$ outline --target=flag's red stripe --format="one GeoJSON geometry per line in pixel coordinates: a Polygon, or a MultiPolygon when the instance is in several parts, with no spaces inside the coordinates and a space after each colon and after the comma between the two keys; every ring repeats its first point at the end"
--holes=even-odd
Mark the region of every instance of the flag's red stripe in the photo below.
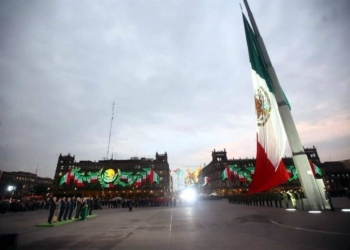
{"type": "Polygon", "coordinates": [[[268,158],[266,153],[263,147],[262,147],[258,141],[257,149],[256,168],[255,167],[254,177],[249,188],[249,193],[254,193],[268,190],[286,182],[289,180],[289,175],[283,162],[281,158],[277,171],[276,172],[274,167],[268,158]]]}

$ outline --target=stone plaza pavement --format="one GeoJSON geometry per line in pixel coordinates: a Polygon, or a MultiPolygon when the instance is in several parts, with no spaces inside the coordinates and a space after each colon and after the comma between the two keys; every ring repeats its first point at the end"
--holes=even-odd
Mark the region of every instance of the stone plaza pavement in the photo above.
{"type": "Polygon", "coordinates": [[[260,207],[234,204],[229,204],[227,200],[200,201],[196,206],[158,207],[136,208],[130,213],[126,208],[96,210],[92,212],[99,215],[94,218],[54,227],[35,227],[35,225],[47,221],[48,210],[42,210],[31,212],[13,213],[6,215],[0,214],[0,234],[18,234],[18,249],[68,249],[85,250],[89,249],[162,250],[175,250],[198,249],[202,250],[245,249],[275,249],[279,250],[314,249],[350,249],[350,213],[338,209],[334,212],[324,211],[320,214],[311,214],[306,211],[297,211],[291,212],[281,208],[260,207]]]}

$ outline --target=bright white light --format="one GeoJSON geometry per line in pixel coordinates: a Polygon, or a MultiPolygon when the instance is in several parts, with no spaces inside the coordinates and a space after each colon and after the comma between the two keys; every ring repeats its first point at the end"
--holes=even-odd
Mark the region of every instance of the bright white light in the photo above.
{"type": "Polygon", "coordinates": [[[188,201],[192,201],[195,200],[196,196],[196,195],[195,191],[191,189],[186,189],[188,190],[184,190],[180,197],[188,201]]]}
{"type": "Polygon", "coordinates": [[[290,208],[286,209],[286,211],[296,211],[296,209],[294,208],[290,208]]]}
{"type": "Polygon", "coordinates": [[[350,212],[350,209],[343,209],[340,211],[346,212],[350,212]]]}
{"type": "Polygon", "coordinates": [[[11,192],[12,191],[16,188],[13,186],[8,186],[7,190],[11,192]]]}
{"type": "Polygon", "coordinates": [[[310,213],[317,213],[317,214],[322,212],[320,211],[307,211],[310,213]]]}

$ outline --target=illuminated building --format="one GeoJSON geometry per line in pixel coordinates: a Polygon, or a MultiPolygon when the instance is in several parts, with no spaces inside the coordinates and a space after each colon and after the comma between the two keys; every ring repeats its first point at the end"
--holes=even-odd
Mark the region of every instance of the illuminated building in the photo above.
{"type": "Polygon", "coordinates": [[[133,157],[128,160],[116,160],[112,159],[96,161],[82,161],[76,162],[75,157],[69,154],[59,156],[54,179],[56,187],[54,192],[58,195],[65,195],[70,196],[75,195],[79,196],[120,197],[147,197],[152,196],[165,197],[172,193],[172,179],[167,157],[167,153],[163,154],[156,153],[155,159],[149,158],[144,158],[133,157]]]}
{"type": "MultiPolygon", "coordinates": [[[[236,192],[245,192],[249,189],[250,182],[255,170],[255,158],[235,159],[228,159],[226,150],[222,151],[214,151],[212,153],[212,161],[206,166],[202,170],[198,177],[200,179],[207,177],[210,179],[208,184],[201,187],[201,193],[206,194],[210,194],[215,193],[222,196],[231,195],[236,192]],[[225,178],[223,171],[228,167],[230,167],[231,171],[229,178],[225,178]]],[[[313,165],[314,173],[317,178],[323,178],[325,184],[334,190],[344,190],[344,187],[349,186],[350,178],[349,179],[350,169],[349,161],[337,162],[329,162],[321,163],[319,156],[315,147],[311,148],[304,148],[306,154],[308,158],[313,165]]],[[[300,187],[297,171],[296,171],[292,157],[284,157],[283,161],[290,175],[290,180],[286,183],[276,188],[284,189],[292,189],[300,187]]]]}
{"type": "Polygon", "coordinates": [[[14,172],[0,171],[0,189],[1,195],[5,196],[10,195],[6,192],[7,186],[11,186],[15,187],[14,195],[20,196],[31,195],[44,195],[49,191],[53,184],[53,179],[40,177],[35,174],[27,172],[17,171],[19,172],[14,172]]]}

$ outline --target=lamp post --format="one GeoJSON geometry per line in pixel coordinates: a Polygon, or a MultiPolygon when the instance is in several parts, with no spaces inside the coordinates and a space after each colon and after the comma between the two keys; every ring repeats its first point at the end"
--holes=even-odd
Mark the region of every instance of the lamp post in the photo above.
{"type": "Polygon", "coordinates": [[[11,196],[9,202],[9,204],[6,211],[6,215],[7,215],[11,204],[12,200],[13,193],[16,188],[15,186],[10,185],[7,187],[7,191],[11,192],[11,196]]]}

